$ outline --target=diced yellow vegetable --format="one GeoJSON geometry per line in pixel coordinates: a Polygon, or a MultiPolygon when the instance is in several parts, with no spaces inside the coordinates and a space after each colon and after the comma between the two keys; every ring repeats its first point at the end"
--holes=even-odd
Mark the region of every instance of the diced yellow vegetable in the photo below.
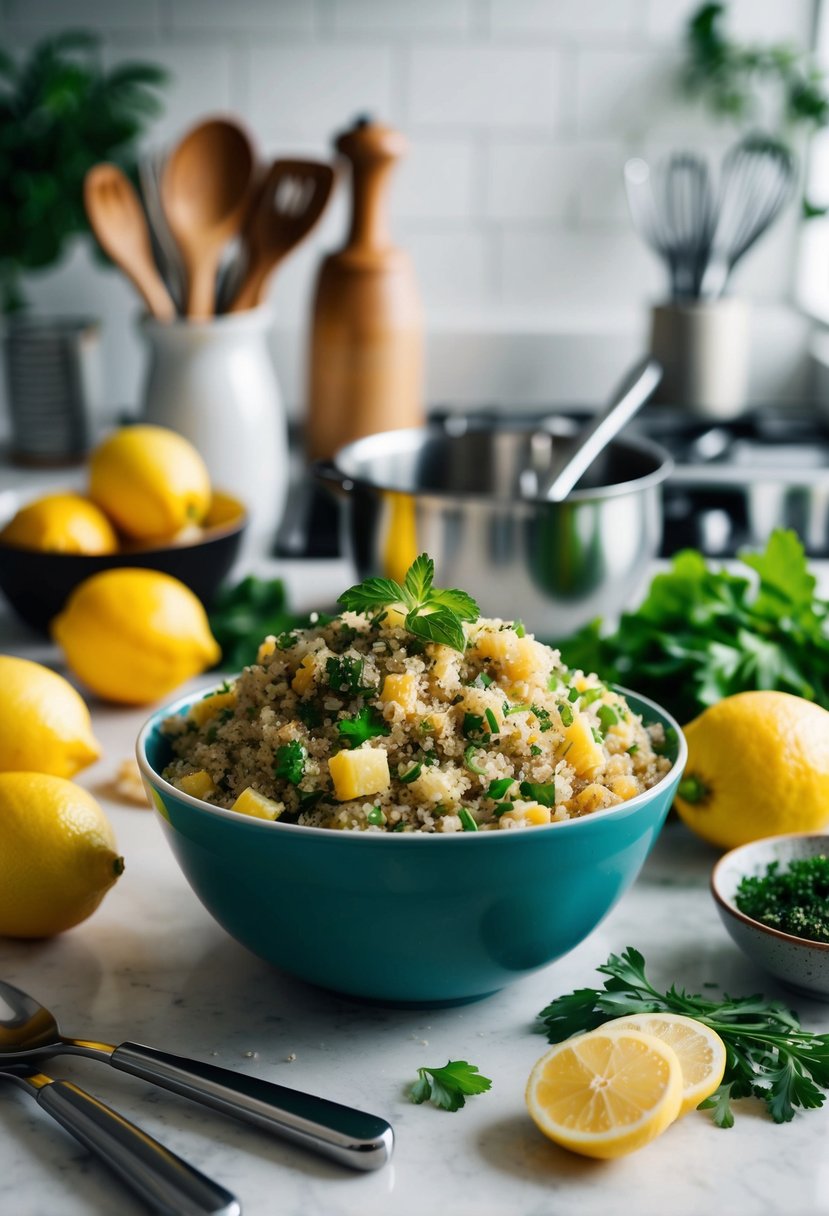
{"type": "Polygon", "coordinates": [[[271,799],[256,791],[251,787],[247,787],[240,794],[232,805],[230,809],[239,813],[258,818],[270,820],[275,820],[281,815],[284,808],[284,804],[271,799]]]}
{"type": "Polygon", "coordinates": [[[334,785],[335,798],[339,801],[347,801],[379,793],[386,789],[390,783],[390,777],[387,754],[384,748],[365,746],[356,750],[344,750],[337,753],[328,760],[329,771],[334,785]]]}
{"type": "Polygon", "coordinates": [[[520,638],[511,628],[495,632],[483,631],[477,638],[475,648],[482,656],[492,658],[503,676],[512,683],[522,683],[530,680],[534,674],[543,669],[547,657],[544,648],[531,637],[520,638]]]}
{"type": "Polygon", "coordinates": [[[313,656],[307,654],[302,661],[292,680],[291,687],[297,694],[303,695],[314,682],[315,665],[313,656]]]}
{"type": "Polygon", "coordinates": [[[384,608],[384,616],[381,626],[388,629],[401,628],[405,626],[406,613],[400,608],[393,606],[388,606],[384,608]]]}
{"type": "Polygon", "coordinates": [[[211,695],[193,704],[189,711],[189,717],[200,726],[216,715],[222,708],[232,708],[236,703],[236,690],[232,689],[226,692],[211,695]]]}
{"type": "Polygon", "coordinates": [[[581,714],[576,714],[572,723],[563,729],[565,741],[561,753],[579,776],[588,777],[601,767],[604,762],[603,748],[594,739],[590,725],[586,717],[581,714]]]}
{"type": "Polygon", "coordinates": [[[628,800],[636,795],[640,792],[636,779],[630,775],[620,775],[609,782],[611,791],[623,800],[628,800]]]}
{"type": "Polygon", "coordinates": [[[430,674],[434,682],[446,689],[456,687],[459,679],[459,666],[461,657],[457,651],[447,645],[439,644],[433,644],[431,651],[433,660],[430,674]]]}
{"type": "Polygon", "coordinates": [[[420,720],[419,729],[422,734],[427,734],[439,739],[451,730],[451,721],[450,716],[447,712],[439,711],[431,711],[428,715],[420,720]]]}
{"type": "Polygon", "coordinates": [[[384,703],[394,702],[400,705],[407,714],[414,713],[416,708],[418,685],[418,678],[416,672],[394,673],[386,675],[379,700],[384,703]]]}
{"type": "Polygon", "coordinates": [[[576,795],[574,801],[580,812],[589,813],[606,807],[612,799],[608,799],[608,792],[605,787],[596,783],[591,783],[576,795]]]}
{"type": "Polygon", "coordinates": [[[276,648],[276,639],[274,635],[268,635],[262,642],[259,647],[257,653],[257,664],[262,665],[274,652],[276,648]]]}
{"type": "Polygon", "coordinates": [[[523,803],[519,802],[514,804],[513,810],[507,812],[500,817],[499,827],[510,827],[513,823],[531,826],[542,826],[551,823],[552,815],[551,808],[535,803],[523,803]]]}
{"type": "Polygon", "coordinates": [[[181,777],[176,782],[177,787],[183,792],[197,798],[204,799],[215,792],[216,787],[208,772],[204,770],[199,770],[181,777]]]}
{"type": "Polygon", "coordinates": [[[419,804],[452,806],[458,806],[465,786],[459,785],[456,775],[438,767],[424,766],[420,774],[409,786],[419,804]]]}

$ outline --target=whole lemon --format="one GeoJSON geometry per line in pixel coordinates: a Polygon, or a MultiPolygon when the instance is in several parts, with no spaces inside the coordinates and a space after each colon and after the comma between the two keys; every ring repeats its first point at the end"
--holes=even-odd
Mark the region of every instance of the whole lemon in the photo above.
{"type": "Polygon", "coordinates": [[[204,607],[193,593],[179,580],[157,571],[125,567],[104,571],[84,581],[74,590],[60,615],[52,623],[52,634],[63,650],[70,669],[86,685],[105,700],[140,705],[152,703],[219,660],[221,651],[210,631],[204,607]]]}
{"type": "Polygon", "coordinates": [[[148,541],[168,539],[188,524],[201,523],[210,505],[211,491],[208,471],[200,455],[189,441],[174,431],[151,425],[136,425],[122,428],[103,441],[92,454],[90,461],[89,495],[127,536],[137,540],[148,541]]]}
{"type": "Polygon", "coordinates": [[[68,778],[100,757],[101,749],[93,735],[89,711],[81,696],[63,677],[38,663],[18,657],[0,655],[0,771],[29,770],[68,778]]]}
{"type": "Polygon", "coordinates": [[[684,729],[689,751],[688,762],[676,797],[676,810],[691,830],[715,845],[729,849],[756,839],[783,833],[817,831],[829,822],[829,712],[813,703],[788,693],[772,691],[747,691],[726,698],[707,709],[684,729]]]}
{"type": "Polygon", "coordinates": [[[118,549],[118,538],[107,516],[89,499],[75,493],[54,493],[40,498],[22,507],[0,533],[0,540],[8,544],[35,550],[62,553],[97,555],[116,553],[118,549]]]}
{"type": "Polygon", "coordinates": [[[0,831],[3,843],[0,853],[0,935],[29,938],[53,936],[88,918],[124,869],[111,826],[99,805],[85,789],[59,777],[24,771],[0,773],[0,831]]]}

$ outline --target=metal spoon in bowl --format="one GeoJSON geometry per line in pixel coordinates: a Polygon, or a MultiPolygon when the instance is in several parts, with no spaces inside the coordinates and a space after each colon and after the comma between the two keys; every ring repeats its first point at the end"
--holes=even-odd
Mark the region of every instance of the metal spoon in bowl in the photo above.
{"type": "Polygon", "coordinates": [[[647,356],[635,365],[619,384],[608,405],[576,436],[573,447],[563,460],[553,460],[551,467],[538,478],[538,487],[533,497],[551,502],[562,502],[604,449],[651,396],[661,379],[663,372],[661,365],[651,356],[647,356]]]}
{"type": "Polygon", "coordinates": [[[0,1069],[0,1079],[9,1079],[34,1097],[40,1107],[51,1116],[85,1147],[96,1155],[140,1196],[152,1211],[170,1216],[240,1216],[241,1208],[234,1196],[115,1111],[74,1084],[63,1080],[54,1080],[25,1063],[0,1069]]]}
{"type": "Polygon", "coordinates": [[[11,1065],[61,1053],[79,1055],[102,1061],[160,1087],[249,1122],[357,1170],[376,1170],[390,1159],[394,1141],[393,1130],[385,1120],[350,1107],[243,1074],[128,1042],[115,1047],[98,1041],[78,1040],[63,1036],[52,1013],[22,991],[0,979],[0,1070],[8,1071],[11,1065]]]}

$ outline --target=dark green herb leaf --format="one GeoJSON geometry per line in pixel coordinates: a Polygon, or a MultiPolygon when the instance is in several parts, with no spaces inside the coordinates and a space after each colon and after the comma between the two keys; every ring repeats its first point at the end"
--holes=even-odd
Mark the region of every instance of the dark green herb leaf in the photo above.
{"type": "Polygon", "coordinates": [[[399,776],[400,781],[407,784],[411,783],[419,777],[423,767],[422,763],[415,763],[404,773],[399,776]]]}
{"type": "Polygon", "coordinates": [[[296,786],[303,778],[307,756],[307,752],[303,745],[297,740],[292,740],[287,744],[279,747],[276,751],[275,758],[276,762],[274,771],[277,778],[281,778],[296,786]]]}
{"type": "Polygon", "coordinates": [[[523,780],[520,784],[520,792],[523,799],[535,801],[546,807],[555,807],[555,783],[535,783],[523,780]]]}
{"type": "Polygon", "coordinates": [[[416,636],[430,642],[446,645],[462,653],[465,648],[465,636],[460,618],[454,612],[440,608],[424,614],[414,610],[407,615],[405,623],[407,630],[416,636]]]}
{"type": "Polygon", "coordinates": [[[464,831],[478,831],[478,824],[468,809],[461,807],[458,813],[458,816],[461,822],[464,831]]]}
{"type": "Polygon", "coordinates": [[[389,735],[391,730],[373,706],[365,706],[359,710],[357,714],[350,718],[342,718],[336,724],[342,742],[352,749],[356,748],[371,738],[389,735]]]}
{"type": "Polygon", "coordinates": [[[366,613],[378,608],[404,602],[403,590],[398,583],[393,580],[381,578],[369,578],[343,592],[337,599],[347,610],[360,613],[366,613]]]}
{"type": "Polygon", "coordinates": [[[464,755],[464,765],[469,771],[477,775],[486,775],[486,770],[477,764],[473,758],[476,751],[479,750],[479,745],[475,743],[471,743],[465,750],[464,755]]]}
{"type": "Polygon", "coordinates": [[[491,781],[487,790],[487,796],[496,800],[503,798],[503,797],[514,783],[513,777],[504,777],[506,778],[495,779],[491,781]]]}
{"type": "Polygon", "coordinates": [[[560,702],[558,705],[559,712],[563,725],[568,728],[574,722],[574,713],[571,705],[565,702],[560,702]]]}
{"type": "Polygon", "coordinates": [[[483,730],[483,716],[470,713],[464,713],[462,730],[464,735],[468,738],[480,735],[483,730]]]}
{"type": "Polygon", "coordinates": [[[331,657],[326,660],[326,670],[329,686],[333,692],[345,692],[352,696],[364,695],[374,691],[373,686],[363,684],[364,659],[346,656],[331,657]]]}
{"type": "Polygon", "coordinates": [[[411,1088],[410,1095],[412,1102],[420,1104],[430,1097],[435,1106],[450,1111],[456,1111],[465,1105],[465,1097],[487,1092],[492,1086],[491,1080],[480,1074],[477,1066],[470,1064],[463,1060],[451,1061],[441,1068],[422,1067],[418,1069],[418,1079],[411,1088]]]}
{"type": "Polygon", "coordinates": [[[486,720],[490,729],[490,733],[494,734],[498,734],[499,726],[496,718],[491,708],[486,708],[485,713],[486,720]]]}
{"type": "Polygon", "coordinates": [[[386,823],[386,817],[384,811],[378,805],[370,809],[366,816],[367,821],[374,826],[384,826],[386,823]]]}
{"type": "Polygon", "coordinates": [[[476,620],[479,614],[478,606],[473,599],[464,592],[456,589],[439,589],[433,587],[434,563],[426,554],[419,554],[407,572],[402,587],[392,580],[373,578],[353,587],[341,595],[339,602],[356,611],[368,611],[393,604],[401,604],[407,611],[405,623],[406,629],[420,639],[449,646],[463,653],[466,645],[462,622],[476,620]]]}

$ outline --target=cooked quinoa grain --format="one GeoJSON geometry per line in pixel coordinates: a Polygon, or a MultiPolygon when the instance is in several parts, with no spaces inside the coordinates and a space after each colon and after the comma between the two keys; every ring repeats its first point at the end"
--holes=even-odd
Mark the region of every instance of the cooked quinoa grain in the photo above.
{"type": "Polygon", "coordinates": [[[558,652],[533,639],[520,624],[488,618],[465,624],[465,652],[412,636],[395,613],[365,614],[347,611],[327,624],[264,640],[256,664],[164,725],[176,756],[163,775],[179,788],[217,806],[268,819],[318,827],[375,832],[448,832],[510,830],[558,822],[620,804],[656,784],[672,765],[660,751],[665,742],[661,725],[645,727],[623,698],[593,676],[565,669],[558,652]]]}

